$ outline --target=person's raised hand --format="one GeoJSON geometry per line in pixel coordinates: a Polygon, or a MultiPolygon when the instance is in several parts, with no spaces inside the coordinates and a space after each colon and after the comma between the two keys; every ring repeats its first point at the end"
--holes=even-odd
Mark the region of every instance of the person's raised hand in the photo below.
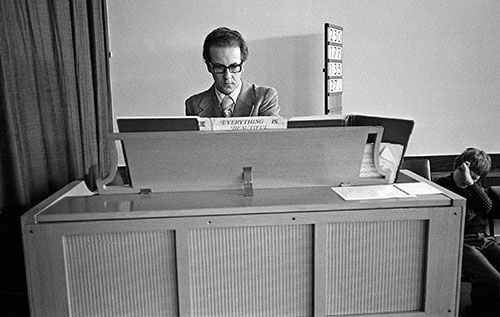
{"type": "Polygon", "coordinates": [[[462,175],[463,180],[466,186],[470,186],[474,184],[474,180],[472,177],[470,169],[470,162],[466,161],[459,166],[459,169],[462,175]]]}

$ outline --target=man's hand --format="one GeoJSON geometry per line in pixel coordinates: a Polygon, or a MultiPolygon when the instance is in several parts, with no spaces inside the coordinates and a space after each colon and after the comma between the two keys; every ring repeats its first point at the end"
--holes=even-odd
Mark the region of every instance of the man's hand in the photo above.
{"type": "Polygon", "coordinates": [[[465,161],[458,167],[458,171],[459,170],[465,186],[470,186],[474,184],[475,182],[473,178],[472,177],[471,172],[469,167],[471,162],[465,161]]]}

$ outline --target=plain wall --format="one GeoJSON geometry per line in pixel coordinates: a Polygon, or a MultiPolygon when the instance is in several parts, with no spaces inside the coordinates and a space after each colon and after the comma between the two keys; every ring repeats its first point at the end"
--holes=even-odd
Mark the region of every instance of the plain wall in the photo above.
{"type": "Polygon", "coordinates": [[[204,37],[216,27],[225,26],[239,30],[248,42],[250,53],[243,77],[249,82],[277,87],[283,117],[324,114],[324,22],[332,23],[343,27],[343,112],[414,119],[416,124],[406,155],[455,154],[470,146],[479,147],[491,153],[500,151],[500,114],[500,17],[500,0],[420,0],[350,0],[212,1],[198,0],[166,1],[108,0],[109,29],[110,33],[112,99],[115,116],[171,116],[184,115],[184,100],[191,95],[206,89],[212,84],[212,79],[203,62],[201,54],[204,37]]]}

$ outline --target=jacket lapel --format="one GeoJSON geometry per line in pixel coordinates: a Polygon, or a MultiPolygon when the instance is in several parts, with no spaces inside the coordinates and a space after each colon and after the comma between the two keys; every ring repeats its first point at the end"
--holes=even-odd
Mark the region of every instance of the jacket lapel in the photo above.
{"type": "Polygon", "coordinates": [[[251,116],[251,113],[254,107],[255,100],[255,96],[254,94],[252,85],[242,79],[242,88],[239,96],[236,102],[233,115],[235,117],[242,117],[251,116]]]}
{"type": "MultiPolygon", "coordinates": [[[[254,108],[255,100],[255,95],[252,87],[254,86],[243,80],[242,81],[242,88],[239,96],[237,100],[234,108],[233,117],[243,117],[250,116],[254,108]]],[[[219,103],[215,93],[215,85],[212,85],[203,95],[202,99],[198,105],[199,110],[197,114],[198,116],[207,117],[219,117],[223,116],[219,109],[219,103]]]]}
{"type": "Polygon", "coordinates": [[[197,113],[198,116],[205,117],[220,117],[221,115],[218,105],[219,104],[215,92],[215,85],[212,85],[204,94],[198,106],[199,111],[197,113]]]}

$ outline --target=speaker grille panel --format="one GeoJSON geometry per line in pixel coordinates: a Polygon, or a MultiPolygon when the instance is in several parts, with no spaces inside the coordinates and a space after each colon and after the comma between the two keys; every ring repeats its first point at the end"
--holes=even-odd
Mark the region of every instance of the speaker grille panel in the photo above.
{"type": "Polygon", "coordinates": [[[63,239],[69,301],[70,316],[165,316],[178,315],[177,284],[175,266],[175,237],[173,231],[152,231],[145,232],[100,233],[96,234],[65,236],[63,239]]]}
{"type": "Polygon", "coordinates": [[[423,311],[427,246],[428,224],[427,220],[410,220],[406,221],[360,222],[335,223],[327,226],[327,286],[326,299],[327,315],[361,314],[390,312],[423,311]]]}
{"type": "Polygon", "coordinates": [[[313,236],[312,226],[272,226],[201,229],[191,231],[189,241],[189,258],[192,316],[308,316],[312,313],[313,261],[313,236]]]}

